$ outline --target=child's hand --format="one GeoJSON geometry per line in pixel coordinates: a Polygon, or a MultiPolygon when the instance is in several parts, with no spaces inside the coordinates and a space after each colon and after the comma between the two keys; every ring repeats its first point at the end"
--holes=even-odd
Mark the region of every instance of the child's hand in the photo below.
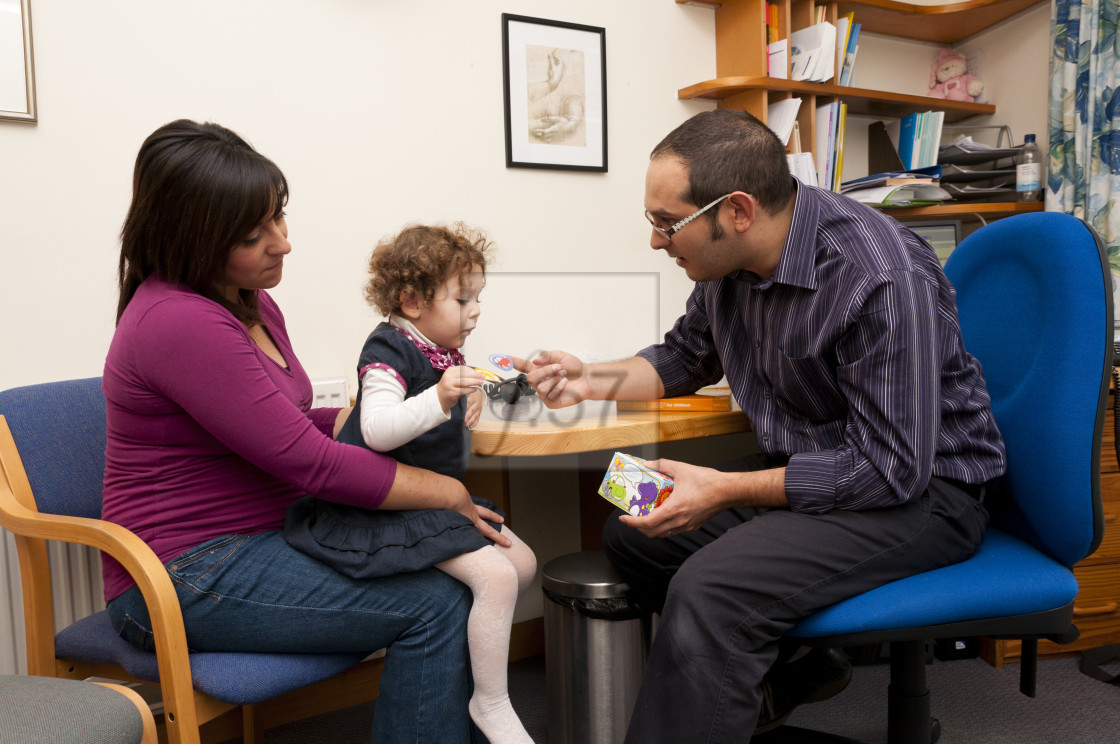
{"type": "Polygon", "coordinates": [[[461,396],[468,393],[473,389],[479,389],[485,379],[483,375],[472,367],[464,366],[459,366],[446,369],[437,385],[437,392],[443,412],[448,413],[455,406],[461,396]]]}
{"type": "Polygon", "coordinates": [[[473,429],[479,423],[482,407],[485,404],[483,391],[477,388],[467,393],[467,404],[465,414],[465,424],[468,429],[473,429]]]}

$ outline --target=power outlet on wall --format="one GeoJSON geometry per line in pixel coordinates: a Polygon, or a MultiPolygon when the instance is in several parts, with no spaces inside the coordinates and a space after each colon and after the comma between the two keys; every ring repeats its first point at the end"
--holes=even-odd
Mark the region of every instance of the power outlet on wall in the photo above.
{"type": "Polygon", "coordinates": [[[344,408],[350,406],[350,398],[347,379],[342,378],[336,379],[312,380],[313,396],[312,408],[327,407],[344,408]]]}

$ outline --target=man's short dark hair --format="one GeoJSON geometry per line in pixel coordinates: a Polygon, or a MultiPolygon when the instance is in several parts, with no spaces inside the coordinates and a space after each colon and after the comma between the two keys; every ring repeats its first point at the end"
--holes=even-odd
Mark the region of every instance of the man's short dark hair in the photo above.
{"type": "MultiPolygon", "coordinates": [[[[680,195],[683,200],[701,206],[733,191],[743,191],[755,197],[762,208],[769,213],[777,212],[787,204],[795,192],[795,184],[789,170],[784,146],[771,129],[749,113],[723,109],[717,109],[693,116],[671,132],[652,151],[650,160],[664,156],[677,156],[689,169],[689,192],[680,195]]],[[[714,224],[718,224],[715,210],[705,215],[714,224]]]]}

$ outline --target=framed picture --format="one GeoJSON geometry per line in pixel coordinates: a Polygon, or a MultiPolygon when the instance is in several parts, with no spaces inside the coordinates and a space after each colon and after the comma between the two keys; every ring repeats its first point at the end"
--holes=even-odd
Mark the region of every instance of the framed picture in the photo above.
{"type": "Polygon", "coordinates": [[[602,28],[502,13],[503,35],[506,166],[606,172],[607,168],[607,144],[605,32],[602,28]]]}
{"type": "Polygon", "coordinates": [[[0,0],[0,119],[19,120],[37,122],[35,95],[31,27],[30,0],[0,0]]]}

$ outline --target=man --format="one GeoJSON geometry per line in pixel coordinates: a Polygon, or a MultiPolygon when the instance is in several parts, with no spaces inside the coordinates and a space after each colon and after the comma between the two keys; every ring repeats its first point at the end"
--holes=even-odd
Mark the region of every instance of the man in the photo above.
{"type": "Polygon", "coordinates": [[[790,174],[782,144],[766,126],[748,114],[718,109],[695,116],[670,133],[653,151],[646,178],[645,215],[652,225],[651,248],[665,251],[696,283],[683,315],[662,341],[626,361],[589,365],[564,352],[550,350],[524,366],[546,406],[557,407],[588,399],[643,399],[686,394],[726,377],[735,397],[752,421],[761,454],[716,470],[661,458],[650,465],[675,477],[674,493],[647,516],[616,515],[604,527],[604,550],[630,583],[635,601],[662,616],[626,741],[632,744],[684,741],[743,742],[744,732],[769,730],[783,722],[795,705],[836,694],[847,682],[851,669],[837,652],[816,651],[779,665],[779,640],[801,617],[898,578],[964,560],[977,549],[988,517],[982,503],[985,484],[1005,472],[1005,456],[979,363],[963,349],[954,294],[932,248],[894,220],[842,196],[798,183],[790,174]]]}

